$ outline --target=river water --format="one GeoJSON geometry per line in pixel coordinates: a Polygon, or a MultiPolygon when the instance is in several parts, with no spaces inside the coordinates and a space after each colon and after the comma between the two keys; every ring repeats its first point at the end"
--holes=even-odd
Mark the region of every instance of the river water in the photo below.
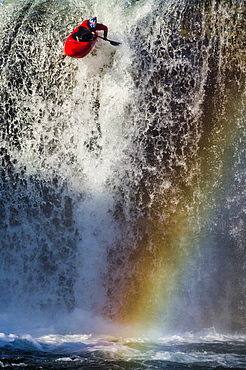
{"type": "Polygon", "coordinates": [[[16,336],[12,335],[6,336],[1,336],[0,348],[1,352],[1,368],[42,369],[242,369],[246,367],[245,350],[245,336],[218,335],[212,328],[195,335],[188,333],[182,336],[176,335],[163,337],[153,340],[146,338],[123,338],[108,336],[97,337],[90,335],[44,335],[35,339],[29,335],[16,336]]]}

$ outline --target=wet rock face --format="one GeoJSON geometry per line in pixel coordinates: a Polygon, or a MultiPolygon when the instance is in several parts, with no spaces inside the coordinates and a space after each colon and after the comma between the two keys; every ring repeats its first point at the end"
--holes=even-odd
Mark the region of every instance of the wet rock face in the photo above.
{"type": "MultiPolygon", "coordinates": [[[[132,248],[124,264],[124,243],[120,243],[115,254],[110,253],[111,269],[110,279],[115,277],[117,284],[109,289],[111,299],[118,297],[117,304],[123,322],[134,321],[143,314],[146,320],[155,311],[154,307],[162,294],[168,300],[172,291],[184,297],[182,301],[188,313],[182,323],[178,318],[179,309],[169,313],[163,302],[163,312],[156,315],[178,327],[191,328],[194,324],[201,328],[216,321],[218,326],[233,330],[243,326],[244,311],[241,304],[228,304],[227,299],[244,302],[242,265],[239,261],[242,257],[242,244],[241,231],[235,236],[232,219],[240,197],[230,197],[243,180],[242,167],[238,161],[243,155],[244,149],[237,151],[240,136],[245,143],[245,132],[242,128],[245,84],[245,61],[243,57],[244,19],[244,7],[241,1],[208,2],[190,1],[185,6],[174,4],[155,11],[154,15],[148,15],[138,23],[132,38],[134,52],[132,73],[135,85],[138,104],[133,110],[133,121],[136,127],[136,134],[131,159],[138,170],[127,174],[128,187],[118,204],[117,218],[124,219],[128,215],[123,205],[126,199],[131,199],[129,210],[133,216],[134,228],[131,241],[132,248]],[[189,279],[180,283],[179,288],[172,286],[172,277],[178,278],[181,264],[191,256],[193,243],[193,251],[201,257],[192,265],[189,279]],[[120,280],[114,266],[122,267],[124,278],[120,280]],[[150,298],[158,283],[162,285],[162,291],[154,294],[155,298],[150,298]],[[230,178],[230,165],[238,172],[230,178]],[[234,291],[235,279],[240,279],[239,288],[234,291]],[[125,299],[117,295],[118,286],[121,293],[125,290],[125,299]],[[239,274],[232,273],[237,265],[241,265],[239,274]],[[208,264],[203,261],[204,255],[208,257],[208,264]],[[236,252],[231,259],[231,249],[236,252]],[[233,260],[232,266],[227,264],[233,260]],[[127,273],[127,265],[131,267],[127,273]]],[[[241,207],[236,221],[244,225],[241,207]]]]}

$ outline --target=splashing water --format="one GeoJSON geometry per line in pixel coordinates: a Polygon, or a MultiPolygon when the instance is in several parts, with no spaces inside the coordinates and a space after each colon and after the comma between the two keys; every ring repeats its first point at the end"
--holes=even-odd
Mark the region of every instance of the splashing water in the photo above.
{"type": "MultiPolygon", "coordinates": [[[[213,326],[219,331],[232,332],[245,330],[245,57],[245,9],[243,1],[141,1],[124,2],[36,1],[1,2],[1,147],[0,219],[1,233],[0,321],[3,332],[39,332],[41,328],[61,333],[139,333],[196,330],[213,326]],[[117,48],[100,40],[91,54],[83,60],[69,59],[62,54],[65,38],[74,27],[93,13],[98,15],[99,21],[108,25],[110,39],[119,39],[123,45],[117,48]]],[[[157,360],[164,354],[159,352],[154,355],[157,360]]]]}

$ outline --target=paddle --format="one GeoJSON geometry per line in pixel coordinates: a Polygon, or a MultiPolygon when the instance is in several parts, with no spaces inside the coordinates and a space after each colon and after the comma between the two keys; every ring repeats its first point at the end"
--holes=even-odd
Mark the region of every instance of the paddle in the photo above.
{"type": "Polygon", "coordinates": [[[97,37],[109,42],[110,42],[111,45],[116,46],[120,45],[122,43],[114,41],[113,41],[98,35],[96,35],[97,37]]]}

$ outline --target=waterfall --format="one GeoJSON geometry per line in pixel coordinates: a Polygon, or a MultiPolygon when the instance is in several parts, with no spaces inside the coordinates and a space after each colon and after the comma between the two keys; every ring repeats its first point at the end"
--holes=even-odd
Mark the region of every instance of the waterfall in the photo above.
{"type": "Polygon", "coordinates": [[[246,9],[242,1],[196,1],[156,0],[93,2],[56,0],[6,1],[0,5],[1,63],[1,111],[0,242],[1,247],[0,272],[0,323],[6,331],[52,326],[63,332],[100,330],[114,324],[140,331],[146,328],[175,331],[196,330],[211,326],[223,331],[244,331],[245,323],[245,59],[243,47],[245,40],[244,18],[246,9]],[[98,15],[98,20],[109,26],[109,38],[121,40],[120,48],[100,40],[90,55],[80,61],[63,56],[63,45],[68,34],[80,23],[91,15],[98,15]]]}

